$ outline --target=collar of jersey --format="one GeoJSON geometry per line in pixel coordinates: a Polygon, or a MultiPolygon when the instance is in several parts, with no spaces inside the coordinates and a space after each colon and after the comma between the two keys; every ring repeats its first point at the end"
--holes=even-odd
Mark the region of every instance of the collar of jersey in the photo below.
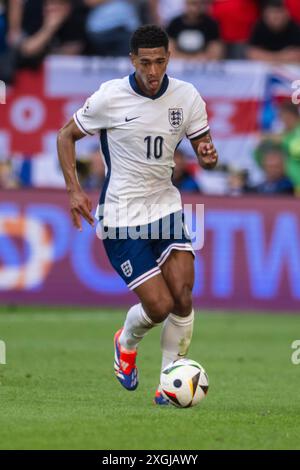
{"type": "Polygon", "coordinates": [[[135,75],[135,73],[134,73],[129,76],[129,81],[132,88],[136,93],[140,95],[148,98],[154,100],[160,98],[166,91],[168,87],[169,83],[169,79],[166,73],[165,76],[164,76],[160,90],[154,95],[152,96],[147,95],[142,91],[137,82],[135,75]]]}

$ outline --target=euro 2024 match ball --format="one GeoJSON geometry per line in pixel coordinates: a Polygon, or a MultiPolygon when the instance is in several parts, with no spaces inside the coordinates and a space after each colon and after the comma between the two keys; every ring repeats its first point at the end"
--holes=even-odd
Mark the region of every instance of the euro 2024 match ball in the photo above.
{"type": "Polygon", "coordinates": [[[169,400],[175,407],[186,408],[197,405],[204,399],[207,394],[209,386],[208,376],[203,367],[194,360],[184,358],[175,361],[167,365],[162,372],[160,382],[162,395],[169,400]]]}

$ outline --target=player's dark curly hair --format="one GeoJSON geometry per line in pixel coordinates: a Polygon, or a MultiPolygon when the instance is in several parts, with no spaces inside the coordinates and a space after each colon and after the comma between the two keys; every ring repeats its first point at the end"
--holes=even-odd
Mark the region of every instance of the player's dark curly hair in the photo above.
{"type": "Polygon", "coordinates": [[[149,24],[151,25],[145,25],[138,28],[133,34],[131,38],[130,45],[131,52],[138,55],[138,48],[152,48],[163,47],[168,50],[169,43],[169,39],[167,34],[160,26],[149,24]]]}

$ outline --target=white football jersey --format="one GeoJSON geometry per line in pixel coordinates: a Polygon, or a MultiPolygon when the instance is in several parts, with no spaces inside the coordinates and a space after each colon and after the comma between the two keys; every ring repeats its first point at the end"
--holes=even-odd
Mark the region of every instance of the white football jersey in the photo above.
{"type": "Polygon", "coordinates": [[[105,161],[106,177],[96,214],[97,218],[102,220],[104,226],[117,227],[136,226],[150,223],[182,208],[180,193],[171,181],[174,164],[174,153],[181,140],[186,136],[191,139],[201,136],[209,130],[205,104],[194,86],[185,82],[165,76],[159,92],[153,97],[146,96],[139,87],[134,74],[121,79],[112,80],[104,83],[100,87],[73,116],[78,128],[85,134],[94,134],[100,132],[101,148],[105,161]]]}

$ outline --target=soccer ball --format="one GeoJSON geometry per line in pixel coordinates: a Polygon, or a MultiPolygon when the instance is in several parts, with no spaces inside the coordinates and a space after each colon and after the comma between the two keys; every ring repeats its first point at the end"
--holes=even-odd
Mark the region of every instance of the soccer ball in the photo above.
{"type": "Polygon", "coordinates": [[[208,391],[209,386],[208,377],[203,367],[194,360],[183,358],[184,359],[177,360],[171,363],[162,370],[160,382],[162,395],[170,401],[170,403],[178,407],[185,408],[197,405],[200,401],[204,399],[208,391]]]}

